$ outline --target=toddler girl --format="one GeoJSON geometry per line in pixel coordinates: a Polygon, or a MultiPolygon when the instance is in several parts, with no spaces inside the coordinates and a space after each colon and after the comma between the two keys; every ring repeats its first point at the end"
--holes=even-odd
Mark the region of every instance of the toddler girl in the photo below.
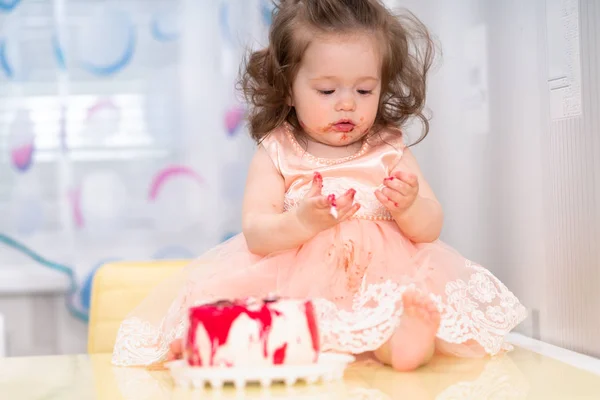
{"type": "Polygon", "coordinates": [[[250,55],[240,83],[252,108],[249,117],[250,133],[259,145],[249,170],[243,208],[243,233],[216,247],[159,287],[120,326],[112,361],[118,365],[149,365],[180,356],[185,314],[189,306],[225,298],[264,297],[270,294],[314,299],[322,331],[322,350],[370,355],[400,371],[412,370],[427,362],[435,351],[466,357],[492,355],[504,350],[504,336],[525,318],[525,310],[512,293],[487,270],[473,263],[437,239],[442,228],[443,210],[423,175],[400,130],[410,117],[423,120],[426,135],[429,127],[423,113],[427,75],[433,56],[433,45],[426,28],[414,17],[397,19],[377,0],[285,0],[278,3],[270,31],[268,47],[250,55]]]}

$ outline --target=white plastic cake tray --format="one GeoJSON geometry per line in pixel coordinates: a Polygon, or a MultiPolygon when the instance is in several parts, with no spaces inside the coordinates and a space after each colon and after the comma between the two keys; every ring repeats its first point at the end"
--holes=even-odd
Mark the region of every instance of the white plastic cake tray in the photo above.
{"type": "Polygon", "coordinates": [[[240,389],[250,384],[259,384],[264,388],[276,383],[284,383],[289,386],[302,382],[309,384],[320,382],[328,382],[342,379],[347,366],[355,360],[353,356],[343,354],[321,353],[317,363],[308,365],[287,365],[252,367],[190,367],[185,360],[179,360],[166,363],[165,365],[169,370],[177,386],[184,387],[203,388],[208,385],[214,389],[218,389],[227,384],[231,384],[240,389]]]}

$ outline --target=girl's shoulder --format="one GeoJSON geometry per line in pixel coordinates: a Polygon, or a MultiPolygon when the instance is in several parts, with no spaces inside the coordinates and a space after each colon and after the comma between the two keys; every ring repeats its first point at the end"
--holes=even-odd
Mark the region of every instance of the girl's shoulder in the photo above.
{"type": "Polygon", "coordinates": [[[281,152],[285,152],[287,147],[289,147],[286,129],[285,130],[285,126],[280,126],[267,133],[260,141],[259,146],[263,147],[272,158],[274,157],[277,158],[281,152]]]}
{"type": "Polygon", "coordinates": [[[260,141],[260,146],[261,146],[268,150],[280,147],[284,144],[285,140],[285,130],[284,125],[276,128],[264,135],[264,136],[260,141]]]}
{"type": "Polygon", "coordinates": [[[280,126],[267,133],[260,141],[259,146],[263,148],[269,156],[278,170],[280,170],[282,160],[285,160],[285,154],[287,153],[289,145],[286,130],[284,126],[280,126]]]}

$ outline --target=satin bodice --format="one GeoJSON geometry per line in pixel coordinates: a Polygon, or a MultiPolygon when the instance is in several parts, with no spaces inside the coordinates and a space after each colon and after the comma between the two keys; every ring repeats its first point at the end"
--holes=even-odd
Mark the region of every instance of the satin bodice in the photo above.
{"type": "Polygon", "coordinates": [[[261,143],[271,157],[275,166],[284,178],[286,190],[284,204],[285,211],[295,208],[311,187],[314,173],[319,172],[323,177],[323,194],[334,194],[339,197],[352,188],[356,190],[355,201],[362,205],[360,210],[355,214],[355,218],[378,220],[392,220],[391,216],[387,209],[377,200],[374,193],[376,189],[383,187],[383,180],[387,177],[396,169],[400,167],[403,152],[405,147],[400,131],[387,129],[369,138],[363,144],[360,150],[352,156],[335,159],[315,157],[304,150],[296,139],[291,126],[287,124],[270,133],[261,143]]]}

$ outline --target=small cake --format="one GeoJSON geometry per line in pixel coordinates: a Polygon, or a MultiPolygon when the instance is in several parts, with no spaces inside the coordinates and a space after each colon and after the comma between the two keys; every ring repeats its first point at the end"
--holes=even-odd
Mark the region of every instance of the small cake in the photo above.
{"type": "Polygon", "coordinates": [[[320,348],[318,327],[312,302],[307,300],[269,298],[262,300],[248,299],[230,301],[226,300],[190,308],[184,356],[190,366],[234,367],[245,366],[295,365],[316,363],[320,348]]]}

